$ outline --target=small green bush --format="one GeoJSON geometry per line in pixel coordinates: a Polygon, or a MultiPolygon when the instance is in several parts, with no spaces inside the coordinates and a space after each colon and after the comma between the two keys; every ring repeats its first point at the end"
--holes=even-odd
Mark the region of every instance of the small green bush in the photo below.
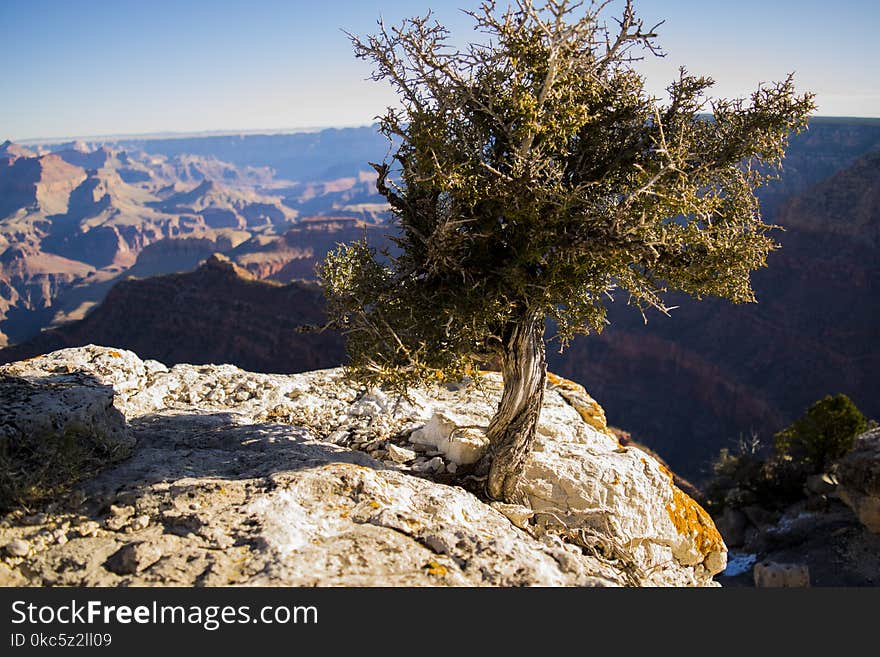
{"type": "Polygon", "coordinates": [[[774,440],[775,451],[780,457],[801,465],[808,475],[826,471],[832,462],[840,458],[852,449],[855,437],[867,429],[867,420],[847,395],[843,394],[828,396],[812,404],[804,415],[787,428],[775,435],[774,440]]]}
{"type": "Polygon", "coordinates": [[[844,393],[823,398],[810,406],[804,415],[785,429],[775,434],[771,450],[754,435],[748,440],[741,439],[734,449],[723,448],[713,464],[713,473],[705,488],[705,504],[710,513],[717,514],[727,507],[740,508],[754,504],[767,509],[781,509],[804,497],[804,485],[808,476],[828,471],[832,463],[852,449],[855,437],[867,429],[869,423],[851,400],[844,393]]]}

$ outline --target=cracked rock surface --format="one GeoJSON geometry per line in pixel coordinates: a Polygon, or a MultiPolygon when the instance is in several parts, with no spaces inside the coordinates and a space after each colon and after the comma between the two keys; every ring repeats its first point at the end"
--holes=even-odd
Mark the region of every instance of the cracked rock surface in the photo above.
{"type": "MultiPolygon", "coordinates": [[[[415,586],[428,585],[515,586],[713,585],[712,576],[724,568],[727,550],[704,511],[672,484],[671,475],[646,453],[619,446],[605,426],[601,407],[578,385],[552,376],[546,395],[538,437],[521,490],[525,505],[488,504],[461,487],[455,473],[480,445],[478,427],[487,425],[500,396],[501,380],[491,373],[457,385],[414,390],[409,402],[377,390],[361,390],[346,382],[340,368],[286,376],[249,373],[228,365],[166,367],[122,350],[88,345],[0,367],[1,375],[36,385],[47,377],[84,377],[114,390],[108,413],[121,414],[135,443],[131,457],[80,483],[63,499],[8,513],[0,521],[0,585],[415,586]],[[458,424],[427,444],[417,440],[437,414],[458,424]]],[[[75,394],[75,386],[65,386],[66,399],[75,394]]]]}

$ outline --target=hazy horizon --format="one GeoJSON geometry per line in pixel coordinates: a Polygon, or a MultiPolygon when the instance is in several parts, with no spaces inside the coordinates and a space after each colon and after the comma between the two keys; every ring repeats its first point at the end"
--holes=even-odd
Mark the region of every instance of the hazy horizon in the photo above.
{"type": "Polygon", "coordinates": [[[217,136],[295,134],[320,132],[326,130],[335,130],[370,128],[374,123],[365,124],[259,128],[238,128],[198,130],[187,131],[183,130],[164,130],[156,132],[134,133],[118,133],[79,135],[74,134],[43,137],[33,137],[22,139],[12,139],[0,135],[0,143],[7,140],[23,145],[30,144],[38,145],[43,144],[51,144],[75,141],[95,141],[187,138],[217,136]]]}
{"type": "MultiPolygon", "coordinates": [[[[0,4],[0,19],[8,28],[4,43],[7,64],[0,82],[2,139],[34,143],[93,138],[219,133],[299,132],[335,127],[369,126],[396,98],[387,83],[368,81],[371,65],[355,58],[343,30],[360,35],[371,34],[380,15],[391,25],[430,8],[451,31],[456,45],[475,39],[471,19],[457,8],[478,6],[477,0],[384,0],[341,0],[323,5],[293,0],[219,0],[209,5],[191,0],[142,2],[135,0],[95,0],[81,5],[60,0],[6,0],[0,4]]],[[[785,1],[742,0],[733,6],[693,1],[635,0],[636,10],[649,26],[664,19],[658,41],[668,57],[640,62],[637,69],[646,76],[648,91],[659,96],[683,64],[693,73],[711,75],[716,81],[713,97],[746,96],[761,82],[778,81],[794,70],[797,89],[816,92],[819,116],[880,118],[880,91],[876,82],[877,56],[869,47],[880,23],[880,7],[867,0],[846,0],[831,8],[819,0],[785,1]]],[[[605,18],[619,15],[620,0],[614,1],[605,18]]]]}
{"type": "MultiPolygon", "coordinates": [[[[89,142],[167,139],[180,139],[206,137],[272,135],[313,133],[329,130],[363,129],[374,127],[375,123],[364,124],[261,128],[257,129],[238,128],[185,131],[166,130],[157,132],[115,134],[65,135],[19,139],[12,139],[0,134],[0,144],[7,140],[22,145],[47,145],[78,141],[89,142]]],[[[840,121],[845,122],[854,121],[859,122],[864,121],[880,123],[880,117],[813,115],[809,121],[840,121]]]]}

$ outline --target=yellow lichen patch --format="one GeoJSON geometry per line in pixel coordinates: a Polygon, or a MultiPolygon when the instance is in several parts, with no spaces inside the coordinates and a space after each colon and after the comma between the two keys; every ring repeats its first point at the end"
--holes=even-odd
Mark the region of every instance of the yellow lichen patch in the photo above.
{"type": "Polygon", "coordinates": [[[120,358],[122,357],[120,353],[116,351],[110,351],[109,354],[110,357],[115,358],[120,358]]]}
{"type": "Polygon", "coordinates": [[[377,501],[373,500],[368,504],[374,509],[376,509],[380,508],[380,504],[377,501]]]}
{"type": "Polygon", "coordinates": [[[547,372],[547,382],[551,385],[566,390],[582,394],[588,396],[584,387],[577,383],[554,374],[551,372],[547,372]]]}
{"type": "Polygon", "coordinates": [[[425,566],[427,574],[440,577],[445,576],[448,572],[447,567],[433,560],[432,560],[425,566]]]}
{"type": "Polygon", "coordinates": [[[658,464],[662,472],[669,477],[673,494],[673,498],[666,508],[672,522],[679,534],[691,536],[701,554],[707,556],[713,552],[721,552],[726,551],[726,547],[721,536],[708,513],[693,499],[674,484],[674,475],[663,464],[658,464]]]}
{"type": "Polygon", "coordinates": [[[572,381],[548,372],[547,377],[548,384],[556,388],[563,397],[578,413],[585,422],[595,429],[617,440],[616,436],[608,427],[604,410],[587,392],[583,386],[572,381]]]}

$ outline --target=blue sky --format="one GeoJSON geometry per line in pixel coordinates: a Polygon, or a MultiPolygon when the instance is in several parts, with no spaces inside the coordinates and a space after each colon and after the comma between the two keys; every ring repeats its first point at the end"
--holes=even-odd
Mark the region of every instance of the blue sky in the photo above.
{"type": "MultiPolygon", "coordinates": [[[[472,37],[470,19],[457,9],[476,6],[478,0],[309,0],[0,0],[3,57],[0,77],[0,140],[181,131],[286,129],[367,124],[395,99],[387,85],[366,81],[370,65],[354,59],[343,29],[361,35],[371,33],[380,14],[390,23],[430,8],[464,41],[472,37]]],[[[798,88],[817,92],[820,116],[880,116],[880,55],[874,43],[880,30],[880,3],[867,0],[818,1],[814,0],[636,0],[637,11],[650,23],[665,19],[659,40],[669,56],[640,65],[652,92],[660,94],[679,66],[716,78],[716,96],[747,95],[758,82],[776,80],[795,70],[798,88]]]]}

